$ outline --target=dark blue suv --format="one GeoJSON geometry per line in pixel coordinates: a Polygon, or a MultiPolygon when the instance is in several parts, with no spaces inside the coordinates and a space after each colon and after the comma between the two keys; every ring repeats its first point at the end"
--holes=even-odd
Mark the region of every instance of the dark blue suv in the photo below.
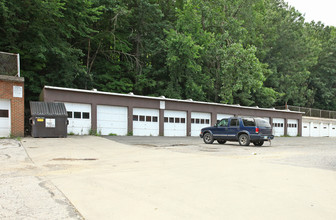
{"type": "Polygon", "coordinates": [[[261,118],[249,118],[234,117],[230,118],[225,118],[220,121],[212,127],[206,127],[201,130],[200,136],[206,144],[212,144],[216,139],[219,144],[223,144],[227,141],[238,141],[240,145],[247,146],[252,142],[256,146],[262,146],[265,141],[269,141],[275,137],[272,134],[272,129],[269,123],[265,120],[261,118]]]}

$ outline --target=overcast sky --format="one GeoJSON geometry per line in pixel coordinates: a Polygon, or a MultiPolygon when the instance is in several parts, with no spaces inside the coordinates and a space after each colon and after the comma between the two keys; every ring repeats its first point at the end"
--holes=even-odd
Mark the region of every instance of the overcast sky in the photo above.
{"type": "Polygon", "coordinates": [[[317,21],[321,21],[323,24],[336,27],[336,0],[285,0],[289,5],[294,6],[296,10],[297,10],[303,14],[307,22],[309,22],[313,20],[317,22],[317,21]]]}

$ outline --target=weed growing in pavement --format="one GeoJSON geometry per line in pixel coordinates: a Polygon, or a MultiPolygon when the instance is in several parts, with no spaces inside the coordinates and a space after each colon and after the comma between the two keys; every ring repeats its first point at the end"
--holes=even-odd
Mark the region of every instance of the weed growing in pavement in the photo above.
{"type": "Polygon", "coordinates": [[[127,136],[133,136],[133,132],[131,131],[127,133],[127,136]]]}
{"type": "Polygon", "coordinates": [[[107,135],[112,136],[116,136],[118,135],[114,133],[110,133],[107,135]]]}
{"type": "Polygon", "coordinates": [[[15,139],[19,141],[23,140],[22,139],[22,137],[13,135],[14,134],[10,134],[9,137],[1,137],[1,139],[7,139],[5,138],[15,139]]]}
{"type": "Polygon", "coordinates": [[[99,131],[99,134],[96,130],[90,129],[89,131],[89,135],[96,136],[101,136],[101,131],[99,131]]]}

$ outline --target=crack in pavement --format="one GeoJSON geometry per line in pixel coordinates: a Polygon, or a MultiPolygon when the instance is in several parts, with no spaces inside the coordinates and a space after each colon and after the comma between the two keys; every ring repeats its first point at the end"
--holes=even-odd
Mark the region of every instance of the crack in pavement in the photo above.
{"type": "Polygon", "coordinates": [[[0,139],[0,164],[1,168],[0,173],[0,219],[73,219],[84,219],[74,206],[60,190],[52,184],[53,183],[38,174],[42,172],[40,167],[35,165],[28,155],[24,148],[19,141],[11,139],[0,139]]]}

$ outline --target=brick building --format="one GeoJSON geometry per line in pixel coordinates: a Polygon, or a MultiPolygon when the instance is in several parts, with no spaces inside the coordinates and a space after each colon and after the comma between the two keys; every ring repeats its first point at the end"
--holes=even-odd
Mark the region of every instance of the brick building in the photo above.
{"type": "Polygon", "coordinates": [[[9,76],[5,75],[0,75],[0,137],[6,137],[11,135],[16,136],[24,136],[24,78],[22,77],[9,76]]]}

